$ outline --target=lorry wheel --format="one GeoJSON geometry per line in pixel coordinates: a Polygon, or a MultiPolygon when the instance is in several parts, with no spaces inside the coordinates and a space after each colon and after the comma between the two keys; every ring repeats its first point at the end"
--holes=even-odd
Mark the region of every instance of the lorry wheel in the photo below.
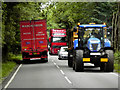
{"type": "Polygon", "coordinates": [[[105,50],[106,53],[108,57],[108,61],[109,62],[105,63],[105,72],[113,72],[114,68],[114,57],[113,50],[105,50]]]}
{"type": "Polygon", "coordinates": [[[23,59],[23,63],[30,63],[30,59],[23,59]]]}
{"type": "Polygon", "coordinates": [[[76,50],[76,51],[75,55],[76,53],[75,58],[75,71],[78,72],[82,72],[84,68],[83,65],[84,67],[83,63],[82,58],[83,60],[83,50],[76,50]]]}
{"type": "Polygon", "coordinates": [[[48,58],[45,58],[45,62],[48,62],[48,58]]]}
{"type": "Polygon", "coordinates": [[[44,62],[48,62],[48,58],[42,58],[40,59],[44,62]]]}

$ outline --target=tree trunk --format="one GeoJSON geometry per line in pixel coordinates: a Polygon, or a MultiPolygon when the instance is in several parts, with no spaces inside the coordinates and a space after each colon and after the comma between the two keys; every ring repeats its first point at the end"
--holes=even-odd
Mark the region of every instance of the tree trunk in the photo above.
{"type": "Polygon", "coordinates": [[[118,4],[118,49],[120,52],[120,1],[118,4]]]}

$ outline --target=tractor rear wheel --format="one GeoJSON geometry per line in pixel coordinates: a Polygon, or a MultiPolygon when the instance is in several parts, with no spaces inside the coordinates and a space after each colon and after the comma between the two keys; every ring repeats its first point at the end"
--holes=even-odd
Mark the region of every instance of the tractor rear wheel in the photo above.
{"type": "Polygon", "coordinates": [[[82,59],[83,61],[83,50],[76,50],[75,53],[75,71],[78,72],[82,72],[84,68],[84,65],[82,59]]]}
{"type": "Polygon", "coordinates": [[[74,58],[70,57],[70,51],[68,51],[68,66],[71,67],[72,67],[73,63],[73,59],[74,58]]]}

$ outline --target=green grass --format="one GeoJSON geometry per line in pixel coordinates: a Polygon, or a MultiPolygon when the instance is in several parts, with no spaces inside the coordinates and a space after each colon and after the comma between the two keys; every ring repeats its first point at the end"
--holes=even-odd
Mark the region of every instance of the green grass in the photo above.
{"type": "Polygon", "coordinates": [[[22,55],[21,54],[15,55],[11,53],[9,55],[10,59],[9,57],[10,62],[12,59],[12,61],[15,60],[22,60],[22,55]]]}
{"type": "Polygon", "coordinates": [[[2,78],[8,77],[7,76],[11,73],[9,72],[13,72],[12,71],[16,65],[16,63],[11,61],[6,61],[8,62],[2,63],[2,78]]]}
{"type": "Polygon", "coordinates": [[[120,50],[118,53],[117,51],[114,55],[114,59],[115,57],[114,62],[114,70],[119,73],[120,73],[120,50]]]}
{"type": "Polygon", "coordinates": [[[22,60],[22,55],[21,54],[17,55],[10,54],[9,61],[1,63],[0,64],[2,64],[1,67],[2,65],[2,69],[0,69],[0,82],[1,84],[2,80],[4,80],[13,70],[17,64],[13,61],[16,60],[22,60]]]}

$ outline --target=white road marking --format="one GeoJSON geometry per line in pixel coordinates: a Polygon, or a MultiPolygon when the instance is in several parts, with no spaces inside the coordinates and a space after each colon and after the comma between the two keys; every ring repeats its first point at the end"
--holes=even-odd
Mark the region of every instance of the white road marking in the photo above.
{"type": "Polygon", "coordinates": [[[63,71],[64,70],[61,70],[60,68],[52,59],[52,61],[57,68],[60,69],[60,72],[64,75],[64,77],[67,81],[69,84],[73,84],[72,83],[68,78],[63,71]]]}
{"type": "Polygon", "coordinates": [[[15,77],[17,73],[22,65],[21,63],[13,75],[4,88],[6,89],[13,80],[15,77]]]}
{"type": "Polygon", "coordinates": [[[66,75],[65,78],[68,82],[68,83],[72,84],[72,83],[68,78],[66,75]]]}
{"type": "Polygon", "coordinates": [[[111,73],[113,72],[109,73],[112,74],[118,77],[120,77],[117,73],[111,73]]]}
{"type": "Polygon", "coordinates": [[[60,67],[57,65],[56,66],[59,70],[60,67]]]}
{"type": "Polygon", "coordinates": [[[54,63],[53,61],[54,65],[56,65],[55,61],[54,63]]]}
{"type": "Polygon", "coordinates": [[[65,74],[61,69],[60,71],[64,76],[65,74]]]}

